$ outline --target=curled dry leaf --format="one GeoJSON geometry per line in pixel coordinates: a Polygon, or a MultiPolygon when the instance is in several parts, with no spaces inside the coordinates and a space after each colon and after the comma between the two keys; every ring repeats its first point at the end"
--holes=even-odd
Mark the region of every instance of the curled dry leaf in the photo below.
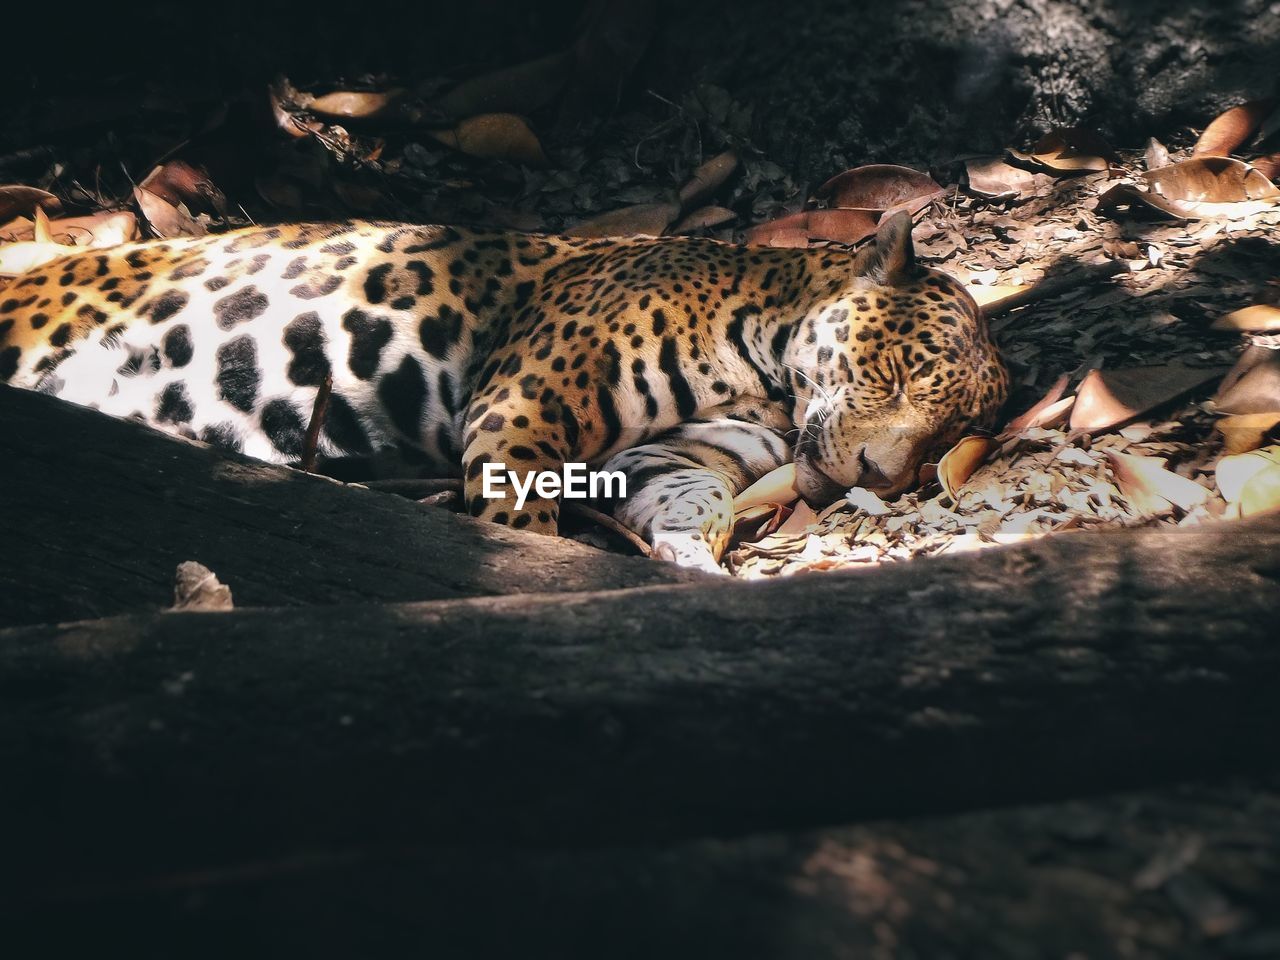
{"type": "Polygon", "coordinates": [[[891,210],[905,209],[913,215],[946,191],[927,174],[906,167],[889,164],[873,164],[850,169],[826,181],[817,191],[817,198],[827,200],[829,207],[880,213],[891,210]]]}
{"type": "Polygon", "coordinates": [[[1061,176],[1092,172],[1106,172],[1117,157],[1112,147],[1095,132],[1080,128],[1066,128],[1053,131],[1041,138],[1027,154],[1010,148],[1008,152],[1011,157],[1039,171],[1061,176]]]}
{"type": "Polygon", "coordinates": [[[334,120],[367,120],[384,119],[397,109],[405,92],[403,88],[393,88],[386,91],[335,91],[321,96],[308,98],[304,104],[310,111],[318,116],[334,120]]]}
{"type": "Polygon", "coordinates": [[[679,191],[679,199],[683,209],[688,210],[706,201],[721,187],[738,166],[738,157],[734,151],[726,151],[707,160],[694,171],[690,179],[679,191]]]}
{"type": "Polygon", "coordinates": [[[1259,345],[1252,345],[1243,352],[1235,365],[1227,374],[1213,399],[1217,412],[1229,414],[1263,413],[1280,408],[1280,351],[1259,345]]]}
{"type": "Polygon", "coordinates": [[[1247,102],[1228,109],[1213,120],[1202,133],[1192,150],[1193,156],[1228,156],[1249,140],[1276,106],[1274,97],[1247,102]]]}
{"type": "Polygon", "coordinates": [[[1268,304],[1258,304],[1231,312],[1215,320],[1210,327],[1215,330],[1233,330],[1256,333],[1280,333],[1280,307],[1268,304]]]}
{"type": "Polygon", "coordinates": [[[1145,165],[1147,170],[1155,170],[1169,165],[1171,161],[1167,148],[1159,141],[1154,138],[1150,138],[1145,149],[1145,165]]]}
{"type": "Polygon", "coordinates": [[[32,224],[33,238],[36,242],[55,242],[50,229],[48,216],[41,207],[37,207],[34,212],[33,225],[32,224]]]}
{"type": "Polygon", "coordinates": [[[1253,168],[1273,182],[1280,173],[1280,151],[1257,159],[1252,162],[1253,168]]]}
{"type": "Polygon", "coordinates": [[[456,120],[485,113],[529,113],[551,102],[567,83],[573,63],[572,52],[566,50],[464,81],[431,104],[431,110],[447,120],[456,120]]]}
{"type": "Polygon", "coordinates": [[[1161,366],[1108,370],[1091,370],[1080,383],[1069,423],[1072,430],[1098,432],[1119,425],[1178,397],[1206,382],[1220,377],[1224,371],[1220,368],[1193,368],[1178,364],[1161,366]]]}
{"type": "MultiPolygon", "coordinates": [[[[1070,402],[1065,407],[1060,403],[1070,381],[1070,374],[1062,374],[1050,387],[1041,399],[1025,412],[1011,420],[1000,435],[1000,439],[1008,438],[1033,427],[1045,427],[1050,421],[1048,411],[1053,410],[1053,417],[1061,416],[1064,411],[1070,408],[1070,402]]],[[[1073,403],[1075,398],[1066,398],[1073,403]]]]}
{"type": "Polygon", "coordinates": [[[1241,516],[1245,517],[1280,509],[1280,464],[1275,464],[1253,475],[1244,486],[1240,494],[1238,502],[1241,516]]]}
{"type": "Polygon", "coordinates": [[[432,136],[443,144],[466,154],[486,159],[502,160],[534,167],[546,167],[547,161],[537,138],[522,117],[507,113],[491,113],[468,118],[449,130],[431,132],[432,136]]]}
{"type": "Polygon", "coordinates": [[[970,436],[964,438],[944,454],[937,466],[937,478],[943,489],[953,502],[957,500],[960,490],[978,468],[999,445],[994,439],[987,437],[970,436]]]}
{"type": "Polygon", "coordinates": [[[1226,453],[1232,455],[1248,452],[1260,448],[1265,442],[1280,440],[1280,409],[1274,411],[1226,416],[1219,419],[1215,424],[1215,429],[1223,435],[1226,453]]]}
{"type": "Polygon", "coordinates": [[[796,469],[794,463],[786,463],[761,477],[734,498],[734,510],[735,514],[763,504],[789,504],[800,498],[796,486],[796,469]]]}
{"type": "Polygon", "coordinates": [[[1000,157],[981,157],[967,160],[965,164],[968,190],[977,195],[987,198],[1000,200],[1013,198],[1031,189],[1035,181],[1035,175],[1030,171],[1008,164],[1000,157]]]}
{"type": "Polygon", "coordinates": [[[874,234],[877,226],[877,213],[868,211],[848,209],[827,209],[797,212],[756,226],[746,232],[747,244],[781,247],[804,247],[811,241],[830,241],[852,244],[874,234]]]}
{"type": "Polygon", "coordinates": [[[565,231],[566,236],[589,238],[623,236],[661,236],[679,213],[679,205],[674,203],[652,203],[636,205],[605,213],[584,221],[565,231]]]}
{"type": "Polygon", "coordinates": [[[55,212],[61,207],[61,202],[55,195],[39,188],[18,184],[0,186],[0,223],[6,223],[16,217],[28,215],[37,208],[55,212]]]}
{"type": "Polygon", "coordinates": [[[1253,451],[1222,457],[1215,468],[1215,479],[1218,487],[1224,498],[1230,502],[1239,501],[1248,482],[1257,474],[1280,464],[1280,445],[1271,445],[1253,451]]]}
{"type": "Polygon", "coordinates": [[[1139,456],[1107,450],[1105,454],[1121,491],[1135,508],[1146,514],[1162,513],[1172,504],[1186,511],[1208,500],[1209,491],[1199,484],[1166,469],[1164,458],[1139,456]]]}
{"type": "Polygon", "coordinates": [[[694,231],[713,228],[730,222],[736,218],[736,214],[727,208],[716,206],[707,206],[695,210],[679,221],[671,232],[677,234],[689,233],[694,231]]]}
{"type": "Polygon", "coordinates": [[[212,181],[205,171],[183,160],[175,159],[155,167],[139,185],[172,205],[184,204],[189,210],[202,210],[224,216],[227,210],[225,196],[212,181]]]}
{"type": "Polygon", "coordinates": [[[205,235],[205,229],[181,204],[175,205],[148,190],[141,187],[135,187],[134,196],[139,208],[147,222],[159,237],[168,238],[183,236],[197,237],[205,235]]]}
{"type": "MultiPolygon", "coordinates": [[[[61,218],[48,221],[49,238],[53,243],[80,247],[103,248],[120,244],[137,238],[138,234],[136,217],[128,211],[103,212],[83,217],[61,218]]],[[[0,228],[0,242],[6,243],[37,240],[34,221],[20,218],[0,228]]]]}
{"type": "Polygon", "coordinates": [[[44,264],[69,255],[75,252],[74,248],[51,242],[24,241],[0,246],[0,277],[15,277],[44,264]]]}
{"type": "Polygon", "coordinates": [[[1135,184],[1118,184],[1099,196],[1097,210],[1105,211],[1124,206],[1143,205],[1177,219],[1211,219],[1215,217],[1236,215],[1270,207],[1280,198],[1280,190],[1263,174],[1248,164],[1230,157],[1204,156],[1183,161],[1140,175],[1145,187],[1135,184]]]}
{"type": "Polygon", "coordinates": [[[803,500],[797,500],[790,516],[776,529],[775,533],[784,537],[801,535],[816,526],[818,518],[814,510],[803,500]]]}

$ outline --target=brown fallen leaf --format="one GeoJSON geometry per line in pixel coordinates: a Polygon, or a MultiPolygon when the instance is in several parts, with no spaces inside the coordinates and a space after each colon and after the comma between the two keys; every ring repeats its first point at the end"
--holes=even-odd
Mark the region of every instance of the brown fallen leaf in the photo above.
{"type": "Polygon", "coordinates": [[[1250,345],[1241,355],[1237,362],[1226,375],[1213,399],[1216,411],[1220,413],[1231,414],[1263,413],[1280,408],[1280,351],[1259,345],[1250,345]]]}
{"type": "Polygon", "coordinates": [[[789,504],[800,498],[796,486],[796,469],[794,463],[786,463],[759,478],[735,497],[733,507],[735,514],[763,504],[789,504]]]}
{"type": "Polygon", "coordinates": [[[689,181],[682,186],[679,192],[679,199],[683,209],[688,210],[706,201],[721,187],[738,166],[738,157],[734,151],[726,151],[707,160],[694,171],[689,181]]]}
{"type": "Polygon", "coordinates": [[[1257,474],[1280,464],[1280,445],[1271,445],[1253,451],[1222,457],[1215,466],[1215,481],[1225,500],[1231,502],[1239,501],[1246,485],[1257,474]]]}
{"type": "Polygon", "coordinates": [[[937,478],[946,493],[954,503],[964,485],[978,468],[999,445],[994,438],[971,436],[962,439],[942,456],[937,466],[937,478]]]}
{"type": "Polygon", "coordinates": [[[1003,301],[1026,293],[1028,288],[1024,285],[998,284],[975,284],[966,285],[967,290],[977,304],[989,312],[994,312],[1003,301]]]}
{"type": "Polygon", "coordinates": [[[776,246],[807,246],[808,242],[821,240],[852,244],[874,234],[877,227],[877,213],[868,211],[848,209],[826,209],[804,211],[784,216],[754,227],[747,231],[745,239],[748,244],[776,246]]]}
{"type": "Polygon", "coordinates": [[[1007,153],[1013,158],[1039,171],[1061,176],[1092,172],[1106,172],[1117,158],[1114,150],[1095,132],[1080,128],[1063,128],[1051,132],[1040,139],[1027,154],[1010,148],[1007,153]]]}
{"type": "Polygon", "coordinates": [[[693,211],[683,218],[670,231],[675,234],[682,234],[720,226],[730,222],[736,218],[736,214],[727,208],[716,206],[706,206],[693,211]]]}
{"type": "Polygon", "coordinates": [[[325,125],[318,120],[301,118],[295,111],[299,100],[304,98],[284,76],[278,76],[268,87],[268,99],[276,126],[288,135],[295,138],[304,138],[323,131],[325,125]]]}
{"type": "Polygon", "coordinates": [[[522,117],[507,113],[481,114],[462,121],[450,130],[431,131],[431,135],[443,144],[466,154],[485,159],[503,160],[532,167],[544,167],[548,163],[537,138],[522,117]]]}
{"type": "Polygon", "coordinates": [[[1247,102],[1231,108],[1219,115],[1206,127],[1192,150],[1192,156],[1228,156],[1249,140],[1276,106],[1276,99],[1268,98],[1247,102]]]}
{"type": "Polygon", "coordinates": [[[573,64],[573,56],[569,50],[563,50],[544,57],[482,75],[463,82],[433,102],[429,108],[447,120],[455,120],[486,113],[505,113],[528,114],[551,102],[565,86],[569,79],[573,64]]]}
{"type": "Polygon", "coordinates": [[[1215,429],[1223,436],[1226,453],[1230,455],[1248,452],[1259,448],[1269,441],[1274,442],[1280,439],[1280,430],[1276,429],[1280,422],[1280,410],[1265,412],[1233,415],[1220,418],[1215,424],[1215,429]]]}
{"type": "Polygon", "coordinates": [[[1031,189],[1035,181],[1035,174],[1020,167],[1013,166],[1005,162],[1002,157],[983,157],[966,160],[967,189],[974,194],[991,199],[1011,199],[1031,189]]]}
{"type": "Polygon", "coordinates": [[[1210,494],[1207,488],[1165,468],[1166,459],[1158,457],[1146,457],[1106,450],[1105,454],[1121,491],[1135,508],[1145,514],[1163,513],[1171,504],[1186,511],[1206,501],[1210,494]]]}
{"type": "Polygon", "coordinates": [[[1280,190],[1260,172],[1242,161],[1229,157],[1203,156],[1175,163],[1140,175],[1141,184],[1118,184],[1101,195],[1097,203],[1097,210],[1105,211],[1124,206],[1142,205],[1178,219],[1209,219],[1240,214],[1266,208],[1280,200],[1280,190]]]}
{"type": "Polygon", "coordinates": [[[171,205],[184,204],[189,210],[209,212],[225,218],[227,211],[226,198],[213,182],[205,171],[181,159],[174,159],[166,162],[154,168],[140,184],[142,188],[163,199],[171,205]]]}
{"type": "Polygon", "coordinates": [[[1042,427],[1047,425],[1046,413],[1055,407],[1054,416],[1060,416],[1070,405],[1064,408],[1060,403],[1070,381],[1070,374],[1062,374],[1036,403],[1025,412],[1009,421],[1004,430],[997,439],[1004,440],[1032,427],[1042,427]]]}
{"type": "Polygon", "coordinates": [[[32,226],[33,238],[36,242],[47,243],[55,242],[50,229],[48,216],[41,207],[37,206],[34,212],[33,222],[32,226]]]}
{"type": "Polygon", "coordinates": [[[871,213],[882,214],[890,210],[906,209],[913,215],[947,191],[926,174],[907,167],[889,164],[871,164],[847,170],[826,181],[816,192],[817,198],[827,200],[829,208],[864,211],[871,213]]]}
{"type": "Polygon", "coordinates": [[[1224,371],[1220,368],[1192,368],[1177,363],[1163,366],[1089,371],[1079,386],[1069,422],[1071,429],[1093,433],[1117,426],[1174,399],[1208,381],[1220,377],[1224,371]]]}
{"type": "Polygon", "coordinates": [[[53,194],[35,187],[18,184],[0,185],[0,223],[6,223],[15,217],[28,215],[37,208],[42,208],[47,212],[56,212],[61,206],[61,201],[53,194]]]}
{"type": "Polygon", "coordinates": [[[1273,181],[1280,175],[1280,152],[1276,152],[1256,159],[1252,162],[1252,167],[1264,176],[1273,181]]]}
{"type": "Polygon", "coordinates": [[[1216,330],[1235,330],[1243,332],[1264,333],[1273,333],[1280,332],[1280,307],[1268,304],[1258,304],[1231,312],[1215,320],[1210,328],[1216,330]]]}
{"type": "Polygon", "coordinates": [[[1146,169],[1151,170],[1159,169],[1169,165],[1171,161],[1167,148],[1159,141],[1154,138],[1149,138],[1145,151],[1144,157],[1146,169]]]}
{"type": "Polygon", "coordinates": [[[175,205],[148,190],[141,187],[134,187],[134,197],[144,218],[159,237],[168,238],[183,236],[199,237],[205,235],[206,230],[181,204],[175,205]]]}
{"type": "Polygon", "coordinates": [[[815,527],[818,521],[816,512],[803,500],[797,500],[789,517],[774,531],[777,535],[785,537],[799,535],[815,527]]]}
{"type": "Polygon", "coordinates": [[[583,238],[594,238],[624,236],[661,236],[679,213],[679,205],[675,203],[653,203],[636,205],[605,213],[581,222],[565,231],[565,235],[583,238]]]}

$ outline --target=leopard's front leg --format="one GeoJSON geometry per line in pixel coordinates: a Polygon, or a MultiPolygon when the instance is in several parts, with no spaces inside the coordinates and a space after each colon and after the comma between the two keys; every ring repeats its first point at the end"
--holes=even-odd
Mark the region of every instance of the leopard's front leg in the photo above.
{"type": "Polygon", "coordinates": [[[539,491],[536,478],[542,473],[561,474],[569,456],[576,429],[572,416],[557,402],[528,397],[517,387],[497,386],[472,401],[466,417],[463,458],[464,495],[468,511],[474,516],[516,528],[557,535],[559,511],[558,495],[545,495],[539,491]]]}
{"type": "Polygon", "coordinates": [[[627,476],[627,496],[615,505],[614,516],[640,533],[653,546],[655,556],[711,572],[724,573],[718,562],[733,530],[733,498],[760,477],[791,459],[791,448],[782,437],[790,421],[784,415],[749,404],[740,410],[726,410],[725,415],[688,421],[657,436],[652,441],[617,454],[606,463],[603,469],[621,471],[627,476]]]}

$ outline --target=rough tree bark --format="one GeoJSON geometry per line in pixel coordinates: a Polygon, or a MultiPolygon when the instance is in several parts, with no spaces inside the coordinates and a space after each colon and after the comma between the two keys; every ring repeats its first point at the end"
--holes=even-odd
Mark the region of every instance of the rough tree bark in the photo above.
{"type": "Polygon", "coordinates": [[[442,510],[423,508],[401,498],[341,485],[323,478],[219,452],[50,398],[0,386],[0,502],[5,512],[4,550],[0,551],[0,626],[77,619],[162,607],[172,602],[174,567],[184,560],[199,560],[230,586],[237,604],[278,605],[423,600],[511,593],[568,591],[695,581],[706,577],[671,565],[605,553],[587,546],[477,523],[442,510]]]}
{"type": "Polygon", "coordinates": [[[554,596],[519,596],[414,604],[152,615],[0,631],[0,764],[11,785],[0,793],[0,822],[25,825],[9,854],[33,870],[79,870],[96,863],[156,869],[226,857],[278,855],[319,844],[481,841],[578,842],[654,840],[808,825],[1070,795],[1220,771],[1270,767],[1280,718],[1280,650],[1274,630],[1280,572],[1280,515],[1199,530],[1061,536],[1015,549],[776,582],[673,586],[554,596]]]}

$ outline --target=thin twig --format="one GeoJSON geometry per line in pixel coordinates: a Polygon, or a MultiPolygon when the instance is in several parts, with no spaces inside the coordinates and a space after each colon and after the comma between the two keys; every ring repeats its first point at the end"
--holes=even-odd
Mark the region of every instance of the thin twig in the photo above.
{"type": "Polygon", "coordinates": [[[332,375],[328,374],[318,389],[315,399],[311,416],[306,433],[303,453],[300,466],[303,471],[313,472],[317,456],[318,443],[332,389],[332,375]]]}
{"type": "Polygon", "coordinates": [[[642,556],[650,557],[652,553],[650,545],[631,529],[611,516],[586,505],[572,501],[562,501],[562,507],[566,513],[570,513],[595,524],[611,532],[630,543],[642,556]]]}

